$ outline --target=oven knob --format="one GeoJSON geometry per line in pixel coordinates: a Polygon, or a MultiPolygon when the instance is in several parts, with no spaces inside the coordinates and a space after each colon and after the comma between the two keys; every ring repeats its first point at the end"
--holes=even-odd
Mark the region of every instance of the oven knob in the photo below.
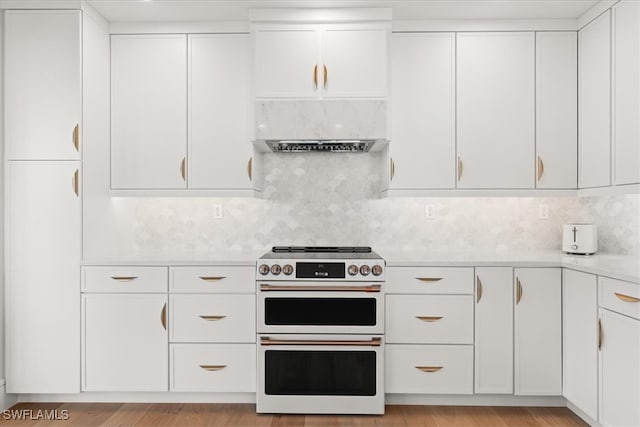
{"type": "Polygon", "coordinates": [[[362,265],[360,268],[360,274],[364,276],[365,276],[369,275],[370,271],[370,267],[367,265],[362,265]]]}
{"type": "Polygon", "coordinates": [[[282,269],[278,264],[275,264],[271,266],[271,273],[274,275],[279,275],[282,269]]]}
{"type": "Polygon", "coordinates": [[[383,269],[379,264],[378,266],[377,264],[373,266],[371,270],[373,275],[375,276],[379,276],[382,274],[383,270],[383,269]]]}
{"type": "Polygon", "coordinates": [[[268,265],[267,264],[263,264],[261,265],[260,265],[258,270],[261,275],[267,275],[270,271],[270,269],[268,265]]]}
{"type": "Polygon", "coordinates": [[[293,266],[289,264],[287,264],[282,267],[282,272],[286,275],[291,275],[293,272],[293,266]]]}
{"type": "Polygon", "coordinates": [[[348,274],[352,276],[353,276],[357,275],[359,270],[357,266],[355,265],[350,265],[348,268],[348,274]]]}

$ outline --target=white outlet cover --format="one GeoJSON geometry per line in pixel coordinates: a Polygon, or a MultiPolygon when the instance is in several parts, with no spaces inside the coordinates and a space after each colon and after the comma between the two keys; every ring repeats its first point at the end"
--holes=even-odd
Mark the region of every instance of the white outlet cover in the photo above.
{"type": "Polygon", "coordinates": [[[431,219],[432,220],[436,218],[436,210],[435,205],[429,204],[425,206],[425,215],[427,219],[431,219]]]}
{"type": "Polygon", "coordinates": [[[537,207],[539,208],[538,213],[539,220],[540,219],[549,219],[549,206],[546,204],[541,204],[537,207]]]}
{"type": "Polygon", "coordinates": [[[213,207],[213,218],[216,219],[222,219],[224,218],[224,214],[223,205],[221,204],[214,204],[213,207]]]}

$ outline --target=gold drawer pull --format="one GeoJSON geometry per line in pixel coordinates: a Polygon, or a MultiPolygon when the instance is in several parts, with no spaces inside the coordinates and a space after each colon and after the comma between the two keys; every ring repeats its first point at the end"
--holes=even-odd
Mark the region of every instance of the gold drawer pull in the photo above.
{"type": "Polygon", "coordinates": [[[249,178],[250,181],[252,181],[252,158],[249,158],[247,165],[247,174],[249,178]]]}
{"type": "Polygon", "coordinates": [[[425,322],[435,322],[440,320],[444,317],[440,316],[414,316],[418,319],[425,322]]]}
{"type": "Polygon", "coordinates": [[[537,180],[540,181],[544,173],[544,164],[541,158],[541,157],[538,156],[538,169],[537,180]]]}
{"type": "Polygon", "coordinates": [[[318,65],[316,64],[313,69],[313,81],[315,89],[318,89],[318,65]]]}
{"type": "Polygon", "coordinates": [[[199,315],[200,318],[207,321],[218,321],[223,319],[227,317],[224,315],[217,316],[215,315],[199,315]]]}
{"type": "Polygon", "coordinates": [[[161,314],[161,323],[165,331],[166,329],[167,331],[167,303],[165,303],[162,309],[161,314]]]}
{"type": "Polygon", "coordinates": [[[458,157],[458,181],[460,181],[462,177],[463,173],[463,163],[460,157],[458,157]]]}
{"type": "Polygon", "coordinates": [[[598,319],[598,350],[600,350],[603,348],[602,347],[604,336],[602,324],[602,320],[600,319],[598,319]]]}
{"type": "Polygon", "coordinates": [[[516,277],[516,305],[517,303],[518,305],[522,298],[523,292],[522,286],[520,281],[519,278],[516,277]]]}
{"type": "Polygon", "coordinates": [[[77,124],[74,129],[73,132],[73,145],[77,153],[78,151],[79,153],[79,124],[77,124]]]}
{"type": "Polygon", "coordinates": [[[199,278],[204,281],[209,282],[214,282],[222,280],[226,278],[225,276],[200,276],[199,278]]]}
{"type": "Polygon", "coordinates": [[[483,289],[482,283],[480,278],[478,277],[480,276],[476,276],[477,287],[476,291],[477,297],[477,303],[479,303],[482,297],[483,289]]]}
{"type": "Polygon", "coordinates": [[[443,367],[441,366],[415,366],[415,368],[421,371],[426,373],[430,373],[437,372],[443,369],[443,367]]]}
{"type": "Polygon", "coordinates": [[[186,157],[184,157],[181,162],[180,167],[180,173],[183,180],[184,181],[186,182],[186,157]]]}
{"type": "Polygon", "coordinates": [[[203,370],[210,371],[218,371],[223,369],[227,367],[227,365],[199,365],[203,370]]]}
{"type": "Polygon", "coordinates": [[[123,282],[127,282],[132,281],[138,279],[138,277],[136,276],[111,276],[112,279],[118,281],[123,282]]]}
{"type": "Polygon", "coordinates": [[[442,278],[421,277],[420,277],[416,277],[416,279],[420,281],[429,283],[432,282],[437,282],[442,280],[442,278]]]}
{"type": "Polygon", "coordinates": [[[327,88],[328,78],[328,70],[326,65],[324,63],[323,66],[323,72],[324,70],[323,77],[323,88],[325,89],[327,88]]]}
{"type": "Polygon", "coordinates": [[[638,298],[615,292],[617,293],[614,293],[616,297],[622,301],[627,302],[635,303],[636,302],[640,302],[640,298],[638,298]]]}
{"type": "Polygon", "coordinates": [[[72,182],[73,192],[74,190],[75,195],[79,197],[79,171],[77,168],[73,175],[72,182]]]}

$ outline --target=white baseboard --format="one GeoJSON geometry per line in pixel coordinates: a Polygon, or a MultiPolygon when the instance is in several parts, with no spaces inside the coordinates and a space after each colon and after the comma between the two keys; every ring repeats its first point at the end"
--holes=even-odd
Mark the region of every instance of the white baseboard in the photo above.
{"type": "Polygon", "coordinates": [[[524,396],[502,395],[428,395],[386,394],[385,404],[420,405],[466,406],[492,406],[557,407],[567,407],[567,400],[561,396],[524,396]]]}
{"type": "Polygon", "coordinates": [[[4,379],[0,381],[3,383],[0,386],[0,411],[4,411],[14,405],[18,402],[18,395],[12,394],[6,394],[6,388],[4,379]]]}
{"type": "Polygon", "coordinates": [[[569,409],[575,414],[588,424],[593,427],[603,427],[598,422],[587,415],[581,410],[569,401],[567,401],[567,408],[569,409]]]}

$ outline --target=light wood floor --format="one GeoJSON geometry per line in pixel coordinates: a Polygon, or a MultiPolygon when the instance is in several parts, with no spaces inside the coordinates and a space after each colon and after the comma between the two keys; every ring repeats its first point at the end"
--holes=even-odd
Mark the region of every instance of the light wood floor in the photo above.
{"type": "Polygon", "coordinates": [[[330,427],[334,426],[347,427],[353,426],[416,427],[446,426],[465,427],[475,426],[498,427],[524,426],[528,427],[541,426],[587,426],[579,418],[565,408],[474,407],[414,406],[391,405],[386,407],[386,414],[382,416],[333,416],[255,415],[255,404],[202,404],[86,403],[40,404],[16,404],[11,410],[31,410],[35,417],[38,410],[68,410],[70,418],[65,421],[25,421],[5,420],[4,414],[0,414],[0,425],[19,426],[46,426],[53,425],[69,427],[116,426],[154,427],[158,426],[263,427],[330,427]]]}

